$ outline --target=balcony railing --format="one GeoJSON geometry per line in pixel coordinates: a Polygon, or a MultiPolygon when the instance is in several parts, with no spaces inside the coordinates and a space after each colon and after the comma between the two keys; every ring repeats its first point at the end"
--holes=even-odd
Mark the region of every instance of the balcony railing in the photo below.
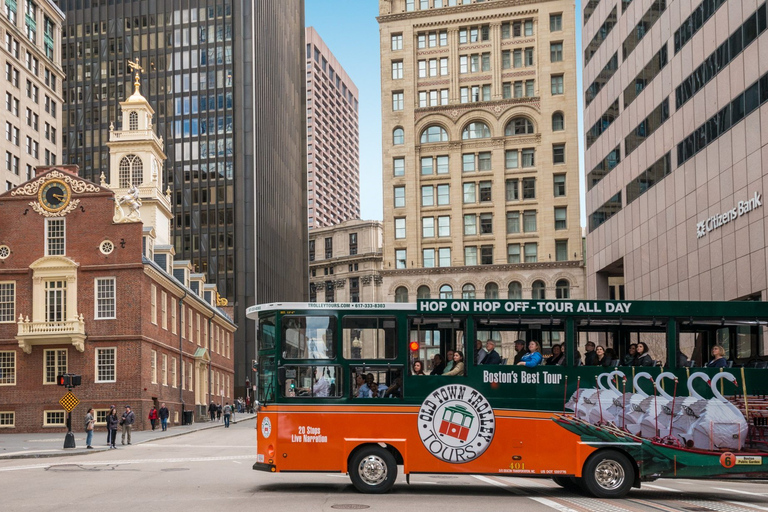
{"type": "Polygon", "coordinates": [[[21,348],[27,353],[31,353],[33,346],[38,345],[67,344],[71,343],[78,351],[83,352],[85,337],[84,318],[81,313],[78,317],[69,320],[49,322],[43,321],[30,321],[29,317],[19,316],[17,339],[21,348]]]}

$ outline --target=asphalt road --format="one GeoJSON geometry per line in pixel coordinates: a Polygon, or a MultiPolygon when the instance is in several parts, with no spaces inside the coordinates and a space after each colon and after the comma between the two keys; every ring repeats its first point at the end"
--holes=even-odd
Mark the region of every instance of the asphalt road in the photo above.
{"type": "Polygon", "coordinates": [[[143,510],[155,512],[239,510],[298,511],[368,510],[372,511],[415,510],[422,512],[496,511],[577,512],[668,512],[672,510],[691,512],[745,512],[768,511],[768,485],[764,482],[743,482],[675,480],[661,480],[634,490],[624,500],[598,500],[567,492],[548,480],[512,477],[436,475],[414,475],[409,486],[401,474],[392,492],[381,496],[362,495],[353,488],[347,476],[339,474],[271,474],[253,471],[255,433],[253,421],[246,421],[231,427],[198,431],[187,435],[80,456],[0,461],[1,511],[68,511],[143,510]]]}

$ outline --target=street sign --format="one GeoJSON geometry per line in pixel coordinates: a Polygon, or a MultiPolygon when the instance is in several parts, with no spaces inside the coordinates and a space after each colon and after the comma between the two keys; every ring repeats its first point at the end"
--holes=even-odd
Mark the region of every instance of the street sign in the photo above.
{"type": "Polygon", "coordinates": [[[64,407],[66,411],[71,412],[80,402],[72,392],[70,391],[60,399],[59,403],[64,407]]]}

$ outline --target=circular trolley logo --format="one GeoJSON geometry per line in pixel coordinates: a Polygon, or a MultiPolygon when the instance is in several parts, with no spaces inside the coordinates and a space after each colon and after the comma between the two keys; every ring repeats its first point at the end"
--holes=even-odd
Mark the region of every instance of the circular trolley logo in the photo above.
{"type": "Polygon", "coordinates": [[[481,393],[470,387],[462,385],[445,385],[427,396],[420,408],[418,418],[418,428],[421,441],[430,453],[446,462],[459,464],[469,462],[480,456],[489,446],[493,438],[495,430],[495,417],[491,405],[481,393]]]}
{"type": "Polygon", "coordinates": [[[261,427],[261,431],[264,438],[268,438],[270,436],[272,429],[271,422],[269,418],[270,417],[266,417],[262,420],[261,427]]]}

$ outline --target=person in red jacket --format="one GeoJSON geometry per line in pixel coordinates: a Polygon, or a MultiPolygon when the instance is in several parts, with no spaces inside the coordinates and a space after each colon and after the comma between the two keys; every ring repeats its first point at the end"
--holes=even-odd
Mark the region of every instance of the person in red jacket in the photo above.
{"type": "Polygon", "coordinates": [[[153,406],[150,411],[148,417],[151,423],[152,429],[154,432],[156,425],[156,423],[158,419],[158,412],[155,406],[153,406]]]}

